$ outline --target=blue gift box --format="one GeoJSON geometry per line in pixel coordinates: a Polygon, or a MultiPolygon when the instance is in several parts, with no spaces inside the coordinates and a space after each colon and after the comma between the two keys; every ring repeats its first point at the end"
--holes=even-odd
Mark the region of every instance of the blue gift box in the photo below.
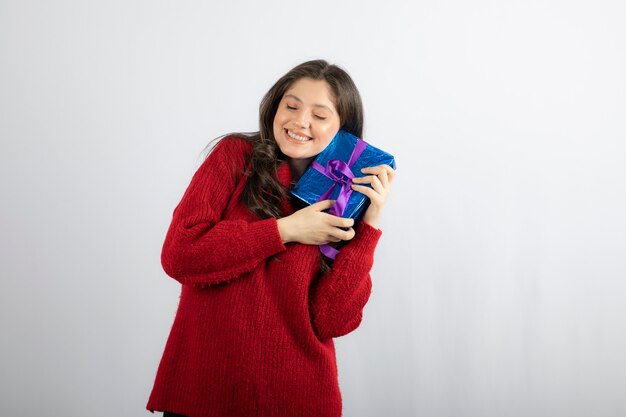
{"type": "MultiPolygon", "coordinates": [[[[326,194],[325,199],[337,200],[343,185],[345,189],[349,188],[348,176],[344,175],[348,167],[354,177],[360,177],[366,175],[361,172],[362,168],[386,164],[395,169],[395,161],[393,156],[365,142],[346,131],[340,129],[328,146],[321,152],[292,189],[291,194],[307,206],[313,204],[326,194]],[[355,155],[362,151],[355,161],[355,155]]],[[[341,217],[352,218],[356,221],[360,218],[369,204],[369,198],[360,192],[352,191],[341,217]]]]}

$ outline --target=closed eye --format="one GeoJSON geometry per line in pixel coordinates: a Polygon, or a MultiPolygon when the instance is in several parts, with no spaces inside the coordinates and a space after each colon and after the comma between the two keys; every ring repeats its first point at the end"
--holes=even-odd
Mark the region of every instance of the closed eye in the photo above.
{"type": "Polygon", "coordinates": [[[286,104],[286,108],[289,110],[295,110],[298,108],[288,105],[290,104],[286,104]]]}
{"type": "Polygon", "coordinates": [[[319,120],[326,120],[326,117],[321,116],[317,115],[315,115],[313,116],[319,120]]]}

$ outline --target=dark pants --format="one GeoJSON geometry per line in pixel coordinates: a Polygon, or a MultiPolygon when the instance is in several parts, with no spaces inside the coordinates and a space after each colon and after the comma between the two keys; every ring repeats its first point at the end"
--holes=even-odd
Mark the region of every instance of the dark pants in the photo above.
{"type": "Polygon", "coordinates": [[[173,413],[165,411],[163,414],[163,417],[185,417],[185,416],[178,414],[173,413]]]}

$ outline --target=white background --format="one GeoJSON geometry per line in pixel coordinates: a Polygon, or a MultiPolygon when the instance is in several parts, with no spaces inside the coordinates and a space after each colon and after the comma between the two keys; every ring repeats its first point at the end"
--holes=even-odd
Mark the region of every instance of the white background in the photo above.
{"type": "Polygon", "coordinates": [[[10,416],[142,416],[178,301],[179,283],[163,274],[159,254],[173,211],[199,163],[204,145],[226,132],[257,130],[258,102],[273,83],[293,66],[308,59],[323,58],[345,67],[360,88],[366,111],[366,140],[397,156],[398,174],[386,210],[373,274],[374,288],[361,328],[337,341],[344,416],[611,417],[626,414],[626,220],[626,4],[622,1],[428,1],[343,2],[73,1],[1,1],[0,6],[0,414],[10,416]]]}

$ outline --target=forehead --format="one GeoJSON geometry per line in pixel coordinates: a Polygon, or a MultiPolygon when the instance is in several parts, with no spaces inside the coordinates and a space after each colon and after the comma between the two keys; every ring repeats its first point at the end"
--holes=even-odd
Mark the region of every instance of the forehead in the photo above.
{"type": "Polygon", "coordinates": [[[283,97],[288,96],[292,97],[292,96],[307,105],[320,106],[327,106],[334,110],[335,108],[335,99],[330,86],[325,80],[316,80],[309,78],[301,78],[293,83],[286,91],[283,97]]]}

